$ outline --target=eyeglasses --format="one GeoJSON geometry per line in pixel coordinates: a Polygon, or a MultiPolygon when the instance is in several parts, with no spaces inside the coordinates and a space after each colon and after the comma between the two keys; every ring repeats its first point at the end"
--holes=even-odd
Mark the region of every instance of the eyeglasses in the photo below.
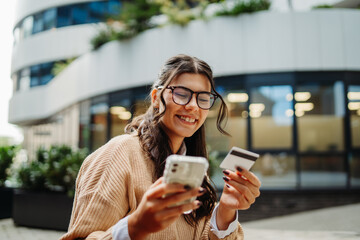
{"type": "Polygon", "coordinates": [[[196,101],[199,108],[206,110],[210,109],[213,105],[218,96],[217,95],[210,92],[203,91],[199,92],[195,92],[185,87],[179,86],[169,86],[165,89],[170,89],[172,92],[172,98],[174,102],[175,103],[179,105],[187,105],[191,100],[194,93],[196,94],[196,101]]]}

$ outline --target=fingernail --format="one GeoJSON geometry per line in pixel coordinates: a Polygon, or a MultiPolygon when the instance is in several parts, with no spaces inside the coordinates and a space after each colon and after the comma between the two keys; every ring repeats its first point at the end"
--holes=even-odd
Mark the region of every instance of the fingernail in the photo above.
{"type": "Polygon", "coordinates": [[[198,201],[200,202],[198,202],[195,204],[199,207],[202,206],[202,202],[198,201]]]}
{"type": "Polygon", "coordinates": [[[236,169],[237,171],[242,172],[243,170],[241,167],[237,166],[236,169]]]}
{"type": "Polygon", "coordinates": [[[228,177],[224,176],[223,175],[223,178],[227,183],[230,179],[228,177]]]}
{"type": "Polygon", "coordinates": [[[227,170],[223,170],[223,172],[225,175],[229,175],[230,174],[227,170]]]}
{"type": "Polygon", "coordinates": [[[190,190],[192,188],[188,185],[184,185],[184,189],[186,190],[190,190]]]}
{"type": "Polygon", "coordinates": [[[198,192],[201,193],[205,193],[206,189],[202,188],[200,188],[198,192]]]}
{"type": "Polygon", "coordinates": [[[230,187],[227,183],[226,186],[227,188],[231,188],[230,187]]]}

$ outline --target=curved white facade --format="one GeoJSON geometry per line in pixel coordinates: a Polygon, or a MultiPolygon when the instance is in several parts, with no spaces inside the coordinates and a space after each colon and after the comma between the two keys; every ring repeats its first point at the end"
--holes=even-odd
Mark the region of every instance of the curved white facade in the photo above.
{"type": "MultiPolygon", "coordinates": [[[[94,96],[114,91],[152,83],[164,61],[171,56],[180,53],[184,53],[198,57],[208,62],[213,68],[215,76],[223,76],[235,74],[281,72],[290,71],[355,70],[360,71],[360,49],[357,45],[360,41],[360,29],[357,25],[360,21],[360,12],[356,10],[333,10],[325,9],[300,13],[293,12],[287,13],[279,13],[267,11],[233,17],[218,17],[208,21],[194,21],[184,28],[177,26],[170,26],[150,30],[128,41],[108,43],[97,51],[88,52],[80,57],[48,84],[21,92],[16,92],[10,102],[9,121],[14,124],[29,123],[47,118],[71,105],[94,96]]],[[[69,34],[80,26],[72,26],[52,32],[46,32],[25,40],[23,46],[19,45],[13,56],[13,71],[31,63],[61,55],[65,57],[71,55],[71,51],[87,51],[89,48],[87,35],[83,37],[69,34]],[[68,43],[58,42],[48,50],[40,51],[39,56],[34,56],[29,47],[31,41],[36,41],[35,37],[40,41],[55,40],[57,34],[65,39],[68,32],[68,43]]],[[[91,26],[82,26],[87,34],[91,35],[91,26]]]]}
{"type": "Polygon", "coordinates": [[[25,67],[40,63],[59,60],[68,59],[75,56],[79,56],[90,51],[91,47],[89,39],[95,35],[98,30],[98,26],[91,24],[84,24],[82,25],[70,26],[38,33],[16,44],[13,49],[11,71],[12,74],[17,71],[25,67]]]}

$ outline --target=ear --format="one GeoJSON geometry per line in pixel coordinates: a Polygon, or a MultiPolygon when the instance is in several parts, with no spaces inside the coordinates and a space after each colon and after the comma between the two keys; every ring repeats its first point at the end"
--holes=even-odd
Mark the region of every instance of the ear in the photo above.
{"type": "Polygon", "coordinates": [[[158,89],[153,89],[151,93],[151,96],[152,104],[154,108],[159,108],[159,103],[158,92],[159,94],[158,89]]]}

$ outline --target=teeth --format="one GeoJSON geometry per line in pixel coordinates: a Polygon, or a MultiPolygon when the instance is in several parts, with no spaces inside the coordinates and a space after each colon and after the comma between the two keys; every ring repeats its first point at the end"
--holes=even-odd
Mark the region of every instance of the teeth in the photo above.
{"type": "Polygon", "coordinates": [[[195,119],[187,117],[180,116],[181,119],[191,123],[195,122],[195,119]]]}

